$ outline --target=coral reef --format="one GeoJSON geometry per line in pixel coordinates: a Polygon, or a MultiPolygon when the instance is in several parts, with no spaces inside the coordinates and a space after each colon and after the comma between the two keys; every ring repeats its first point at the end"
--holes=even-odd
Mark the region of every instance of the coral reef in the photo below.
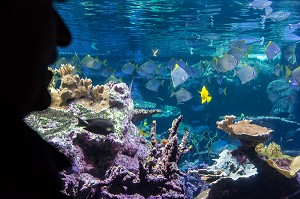
{"type": "MultiPolygon", "coordinates": [[[[239,139],[242,143],[241,147],[231,152],[225,150],[222,152],[220,157],[214,165],[207,167],[210,169],[205,169],[193,171],[199,173],[206,182],[211,184],[204,198],[209,199],[260,199],[271,198],[276,199],[287,198],[298,193],[298,183],[296,177],[288,178],[280,173],[270,165],[256,153],[255,148],[256,145],[267,140],[272,130],[255,125],[255,127],[252,126],[249,121],[245,122],[240,122],[232,123],[236,116],[225,116],[224,120],[217,123],[219,128],[223,130],[233,137],[239,139]]],[[[269,155],[273,156],[276,154],[280,154],[279,151],[278,146],[274,146],[272,150],[267,150],[269,155]]],[[[298,160],[296,159],[297,164],[292,165],[294,169],[298,164],[298,160]]],[[[258,149],[263,150],[264,148],[259,145],[258,149]]],[[[298,170],[292,169],[296,172],[298,170]]]]}
{"type": "Polygon", "coordinates": [[[178,176],[184,174],[178,169],[177,165],[183,154],[191,149],[186,146],[189,132],[187,130],[179,143],[177,130],[182,118],[182,114],[172,122],[172,126],[168,131],[170,137],[161,143],[157,143],[156,132],[156,121],[153,121],[151,131],[151,142],[140,135],[133,121],[158,113],[156,110],[135,109],[127,84],[110,82],[103,85],[93,86],[91,81],[87,79],[79,79],[78,75],[73,74],[73,67],[69,65],[64,65],[55,73],[62,77],[58,89],[54,82],[49,89],[53,100],[51,106],[46,110],[32,113],[24,119],[27,124],[38,132],[42,137],[61,151],[72,161],[72,168],[61,172],[61,177],[64,183],[64,193],[76,198],[184,198],[184,192],[178,176]],[[114,131],[106,135],[93,133],[79,125],[79,118],[85,120],[101,118],[111,121],[114,127],[114,131]]]}
{"type": "Polygon", "coordinates": [[[166,143],[158,144],[156,140],[156,121],[152,121],[151,138],[151,150],[146,162],[139,162],[139,170],[137,173],[131,172],[124,166],[116,166],[112,167],[106,172],[104,180],[92,178],[91,180],[82,182],[83,184],[81,191],[85,193],[89,193],[90,198],[99,198],[99,196],[106,198],[180,198],[184,199],[184,193],[179,180],[178,175],[184,176],[185,174],[180,171],[177,167],[177,164],[183,154],[190,150],[186,145],[188,134],[188,130],[185,134],[180,144],[178,144],[177,128],[182,119],[182,115],[181,115],[173,121],[172,127],[168,130],[169,134],[169,137],[166,143]]]}

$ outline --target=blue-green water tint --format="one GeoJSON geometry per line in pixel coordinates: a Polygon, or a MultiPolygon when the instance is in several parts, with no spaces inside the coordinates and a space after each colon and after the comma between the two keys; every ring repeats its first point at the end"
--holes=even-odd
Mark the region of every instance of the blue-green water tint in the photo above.
{"type": "MultiPolygon", "coordinates": [[[[193,98],[182,104],[177,104],[175,96],[170,97],[170,81],[169,76],[165,77],[164,86],[159,86],[158,93],[145,89],[146,79],[138,78],[134,79],[133,100],[138,101],[146,101],[155,103],[157,108],[168,105],[179,108],[183,117],[183,123],[187,124],[192,128],[196,126],[207,125],[214,131],[220,116],[231,114],[236,115],[266,116],[271,115],[272,105],[266,93],[267,86],[272,81],[280,77],[274,76],[272,72],[275,65],[284,61],[278,59],[267,62],[264,58],[264,50],[269,41],[275,42],[283,49],[296,45],[297,41],[287,41],[284,37],[284,28],[291,24],[300,23],[300,0],[281,1],[274,0],[271,6],[274,11],[287,11],[291,13],[287,19],[280,21],[273,21],[269,19],[262,23],[263,10],[250,8],[246,0],[239,1],[231,0],[153,0],[149,1],[139,0],[84,1],[74,0],[54,5],[71,31],[73,39],[71,45],[59,49],[60,57],[71,57],[76,53],[82,58],[88,54],[92,56],[97,56],[102,60],[107,59],[108,64],[116,69],[116,77],[122,76],[123,81],[130,85],[132,76],[122,73],[121,67],[129,61],[140,65],[147,61],[152,60],[165,66],[172,57],[186,61],[190,65],[197,64],[200,60],[209,61],[215,56],[220,56],[229,50],[229,43],[239,34],[253,36],[259,38],[264,37],[264,45],[254,44],[248,60],[242,60],[258,69],[258,76],[253,80],[242,85],[238,78],[229,74],[231,81],[223,80],[221,86],[214,77],[204,76],[189,79],[182,85],[193,94],[193,98]],[[217,33],[221,37],[207,43],[216,49],[211,53],[201,53],[205,48],[200,42],[192,46],[190,42],[194,39],[210,33],[217,33]],[[205,85],[213,98],[210,103],[201,104],[201,99],[198,91],[205,85]],[[154,58],[152,50],[159,49],[158,55],[154,58]],[[227,94],[219,93],[220,88],[226,88],[227,94]],[[193,46],[193,54],[190,53],[193,46]]],[[[165,118],[148,118],[157,120],[158,130],[163,131],[168,129],[176,115],[165,118]]],[[[98,72],[86,71],[85,75],[92,79],[94,84],[103,84],[106,78],[100,76],[98,72]]],[[[299,90],[298,97],[290,100],[299,101],[299,90]]],[[[294,67],[298,64],[292,63],[290,67],[294,67]]],[[[299,116],[293,119],[300,120],[299,116]]],[[[300,36],[299,31],[295,32],[300,36]]]]}

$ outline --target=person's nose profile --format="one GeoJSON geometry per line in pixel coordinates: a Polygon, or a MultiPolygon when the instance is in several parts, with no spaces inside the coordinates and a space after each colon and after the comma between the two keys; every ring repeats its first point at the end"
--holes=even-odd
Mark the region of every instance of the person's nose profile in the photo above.
{"type": "Polygon", "coordinates": [[[55,14],[57,29],[57,45],[63,47],[64,47],[70,44],[71,40],[71,34],[65,23],[64,23],[62,19],[56,11],[55,10],[55,14]]]}

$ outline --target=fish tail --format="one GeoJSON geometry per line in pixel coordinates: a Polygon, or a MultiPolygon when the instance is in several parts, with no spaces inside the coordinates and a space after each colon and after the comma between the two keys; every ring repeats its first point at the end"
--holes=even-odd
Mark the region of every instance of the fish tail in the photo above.
{"type": "Polygon", "coordinates": [[[259,41],[259,44],[262,45],[264,44],[264,36],[262,36],[259,41]]]}

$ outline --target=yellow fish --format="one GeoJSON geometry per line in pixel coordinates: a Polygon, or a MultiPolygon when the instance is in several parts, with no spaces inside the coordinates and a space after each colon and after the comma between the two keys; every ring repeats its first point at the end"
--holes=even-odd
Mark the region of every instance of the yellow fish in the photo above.
{"type": "Polygon", "coordinates": [[[205,86],[203,86],[201,91],[198,91],[200,94],[202,100],[202,104],[206,102],[209,103],[211,101],[212,97],[208,95],[210,94],[209,93],[205,86]]]}

